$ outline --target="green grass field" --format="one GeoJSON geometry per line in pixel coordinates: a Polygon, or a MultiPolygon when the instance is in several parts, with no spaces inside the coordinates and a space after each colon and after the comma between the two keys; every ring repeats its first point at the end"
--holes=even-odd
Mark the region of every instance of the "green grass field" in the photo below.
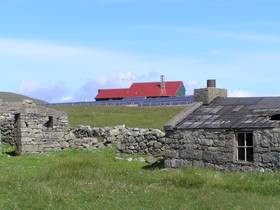
{"type": "Polygon", "coordinates": [[[71,128],[80,124],[87,125],[98,127],[102,127],[120,125],[124,124],[128,127],[153,128],[158,128],[162,129],[163,125],[171,118],[184,108],[179,106],[177,107],[105,107],[83,106],[75,106],[71,107],[53,107],[59,110],[64,111],[69,115],[70,124],[71,128]]]}
{"type": "Polygon", "coordinates": [[[113,147],[98,151],[65,151],[46,155],[26,155],[19,157],[1,157],[0,166],[0,209],[76,209],[110,209],[114,210],[121,209],[213,209],[280,209],[280,173],[264,174],[236,173],[226,173],[208,170],[196,169],[180,169],[176,170],[166,169],[145,169],[146,164],[138,162],[129,162],[125,160],[116,160],[113,147]]]}
{"type": "MultiPolygon", "coordinates": [[[[55,153],[39,155],[25,155],[17,157],[9,157],[6,153],[12,150],[8,147],[4,147],[4,153],[0,158],[0,209],[53,209],[57,210],[86,209],[116,210],[121,209],[138,210],[145,209],[214,209],[262,209],[280,209],[280,173],[270,173],[266,174],[254,173],[230,173],[201,169],[190,168],[186,169],[166,169],[152,168],[145,163],[115,159],[114,148],[107,148],[97,151],[68,150],[55,153]]],[[[182,107],[168,108],[135,108],[113,107],[79,107],[65,108],[60,108],[69,113],[71,126],[79,124],[88,124],[94,126],[111,126],[119,124],[126,124],[132,127],[156,127],[161,128],[165,121],[182,109],[182,107]]]]}

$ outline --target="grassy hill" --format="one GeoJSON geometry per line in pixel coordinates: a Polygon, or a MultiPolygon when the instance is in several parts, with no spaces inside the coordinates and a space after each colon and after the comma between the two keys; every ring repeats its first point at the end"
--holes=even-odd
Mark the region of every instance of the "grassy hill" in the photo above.
{"type": "Polygon", "coordinates": [[[0,92],[0,99],[5,100],[3,101],[14,102],[20,102],[24,100],[25,99],[33,100],[35,103],[39,104],[43,104],[47,103],[41,100],[35,99],[22,95],[14,93],[6,92],[0,92]]]}
{"type": "Polygon", "coordinates": [[[80,124],[93,126],[100,127],[120,125],[124,124],[129,127],[152,128],[157,128],[162,129],[164,124],[171,118],[182,110],[184,106],[172,107],[106,107],[84,106],[75,106],[71,107],[53,107],[59,110],[64,111],[68,114],[70,122],[70,126],[74,127],[80,124]]]}

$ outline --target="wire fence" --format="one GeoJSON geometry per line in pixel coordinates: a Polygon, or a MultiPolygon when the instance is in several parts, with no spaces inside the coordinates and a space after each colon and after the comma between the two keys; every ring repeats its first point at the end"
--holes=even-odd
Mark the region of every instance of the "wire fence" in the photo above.
{"type": "Polygon", "coordinates": [[[97,101],[87,102],[81,102],[61,103],[56,103],[48,104],[48,106],[138,106],[142,107],[149,106],[176,106],[189,104],[193,103],[193,96],[186,96],[182,97],[178,97],[158,98],[151,98],[147,99],[143,98],[133,98],[118,100],[97,101]]]}

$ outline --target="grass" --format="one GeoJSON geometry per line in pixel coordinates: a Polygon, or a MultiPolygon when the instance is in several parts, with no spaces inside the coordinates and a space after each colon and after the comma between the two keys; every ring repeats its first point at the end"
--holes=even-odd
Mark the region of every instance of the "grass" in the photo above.
{"type": "Polygon", "coordinates": [[[26,99],[31,100],[33,100],[35,103],[40,104],[46,104],[46,102],[44,101],[32,98],[31,98],[27,96],[22,95],[14,93],[6,92],[0,92],[0,99],[5,100],[3,101],[14,102],[21,102],[26,99]]]}
{"type": "Polygon", "coordinates": [[[124,124],[129,127],[152,128],[157,128],[162,129],[164,124],[171,118],[183,109],[183,106],[173,107],[105,107],[83,106],[75,106],[71,107],[54,107],[59,110],[64,111],[69,115],[70,126],[74,127],[80,124],[87,125],[98,127],[102,127],[120,125],[124,124]]]}
{"type": "Polygon", "coordinates": [[[234,209],[279,209],[280,203],[280,173],[267,174],[247,173],[227,173],[193,168],[173,170],[159,169],[150,170],[144,169],[147,164],[138,162],[130,162],[123,160],[115,160],[114,148],[107,148],[99,151],[66,151],[42,155],[26,155],[18,157],[12,157],[2,156],[0,163],[0,209],[110,209],[114,210],[121,209],[234,209]]]}
{"type": "MultiPolygon", "coordinates": [[[[13,148],[5,146],[3,150],[4,155],[0,156],[0,209],[58,209],[104,209],[108,210],[129,209],[177,209],[279,209],[280,203],[280,173],[269,173],[265,174],[255,173],[230,173],[201,169],[192,168],[171,170],[151,167],[145,163],[115,159],[114,148],[107,148],[97,151],[68,150],[54,153],[39,155],[26,155],[12,157],[6,154],[13,154],[13,148]]],[[[70,125],[87,124],[94,126],[110,126],[122,124],[132,127],[150,127],[161,128],[166,121],[182,109],[182,107],[164,108],[102,107],[59,107],[58,109],[68,112],[70,117],[70,125]]]]}

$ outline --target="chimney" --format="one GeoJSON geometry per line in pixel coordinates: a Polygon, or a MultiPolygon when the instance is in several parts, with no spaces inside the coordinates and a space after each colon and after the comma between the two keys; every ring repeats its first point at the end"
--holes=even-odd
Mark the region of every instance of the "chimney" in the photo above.
{"type": "Polygon", "coordinates": [[[207,80],[207,88],[213,87],[211,88],[216,88],[216,80],[210,79],[212,80],[207,80]]]}
{"type": "Polygon", "coordinates": [[[196,89],[194,91],[194,102],[202,102],[204,106],[205,105],[209,105],[215,98],[220,97],[227,97],[227,91],[226,89],[216,88],[216,80],[210,79],[212,80],[207,80],[207,86],[206,88],[196,89]]]}
{"type": "Polygon", "coordinates": [[[166,96],[166,90],[165,77],[166,76],[162,75],[160,77],[160,84],[161,92],[161,96],[166,96]]]}

